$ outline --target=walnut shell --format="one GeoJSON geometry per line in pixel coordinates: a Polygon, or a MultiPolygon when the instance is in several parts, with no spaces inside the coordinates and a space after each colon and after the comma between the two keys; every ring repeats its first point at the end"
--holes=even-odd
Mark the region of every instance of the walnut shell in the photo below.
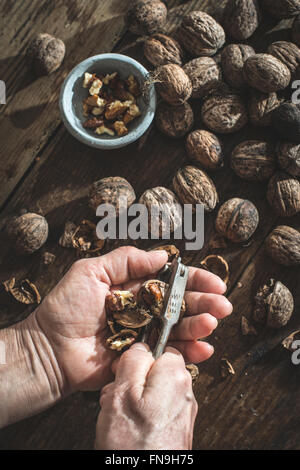
{"type": "Polygon", "coordinates": [[[224,156],[221,142],[216,135],[204,130],[195,130],[189,134],[186,143],[186,147],[187,153],[191,160],[203,166],[205,169],[214,170],[218,169],[223,166],[224,156]]]}
{"type": "Polygon", "coordinates": [[[300,14],[300,0],[261,0],[262,6],[264,9],[272,15],[280,19],[290,18],[294,16],[300,14]]]}
{"type": "Polygon", "coordinates": [[[292,39],[295,44],[300,47],[300,14],[294,19],[292,27],[292,39]]]}
{"type": "Polygon", "coordinates": [[[217,95],[208,98],[204,103],[202,107],[201,114],[203,122],[210,130],[218,133],[225,134],[233,133],[244,127],[248,121],[247,110],[241,98],[236,95],[225,95],[221,96],[217,95]]]}
{"type": "Polygon", "coordinates": [[[272,279],[259,289],[255,297],[255,308],[253,314],[254,320],[258,323],[265,324],[272,328],[280,328],[285,326],[289,321],[293,313],[294,307],[294,303],[293,296],[287,287],[279,281],[276,282],[272,279]]]}
{"type": "Polygon", "coordinates": [[[177,32],[177,36],[179,41],[186,49],[190,53],[195,56],[212,56],[225,44],[225,33],[221,25],[214,20],[211,16],[204,12],[200,11],[193,11],[184,16],[183,20],[177,32]]]}
{"type": "Polygon", "coordinates": [[[282,171],[276,172],[270,180],[268,185],[267,198],[269,203],[272,207],[280,216],[285,217],[293,216],[297,214],[300,210],[300,182],[296,179],[292,177],[288,174],[282,171]]]}
{"type": "Polygon", "coordinates": [[[156,113],[156,122],[157,126],[161,132],[170,137],[176,138],[180,138],[186,134],[192,129],[194,122],[194,114],[192,109],[189,103],[185,103],[179,106],[172,106],[165,102],[161,102],[158,107],[156,113]]]}
{"type": "Polygon", "coordinates": [[[266,250],[270,257],[279,264],[286,266],[300,265],[300,233],[295,229],[291,227],[287,226],[279,226],[274,229],[266,239],[265,244],[266,250]]]}
{"type": "Polygon", "coordinates": [[[127,23],[130,31],[135,34],[140,35],[147,35],[152,34],[161,30],[164,25],[166,21],[167,15],[167,9],[166,5],[162,2],[158,0],[134,0],[127,14],[127,23]]]}
{"type": "Polygon", "coordinates": [[[226,5],[224,12],[223,20],[223,24],[226,32],[232,37],[237,40],[243,40],[247,39],[252,35],[259,25],[261,18],[261,14],[259,6],[257,0],[229,0],[226,5]]]}
{"type": "Polygon", "coordinates": [[[234,148],[231,157],[231,167],[236,174],[243,179],[260,181],[267,180],[271,177],[275,170],[276,164],[275,151],[272,145],[266,142],[260,141],[250,140],[241,143],[234,148]]]}
{"type": "Polygon", "coordinates": [[[291,80],[291,74],[287,66],[275,57],[269,54],[255,54],[247,59],[244,65],[243,74],[246,81],[250,86],[266,93],[270,93],[285,89],[289,84],[291,80]]]}
{"type": "Polygon", "coordinates": [[[296,45],[291,42],[283,41],[279,41],[271,44],[268,48],[268,53],[272,55],[278,59],[287,66],[291,73],[291,75],[295,78],[299,76],[300,69],[299,64],[300,66],[300,50],[297,45],[296,45]]]}
{"type": "Polygon", "coordinates": [[[280,168],[295,177],[300,177],[300,145],[289,142],[280,142],[277,146],[276,152],[277,150],[278,161],[280,168]]]}
{"type": "Polygon", "coordinates": [[[183,204],[202,204],[205,211],[210,212],[215,208],[218,202],[218,194],[215,186],[213,182],[205,172],[193,166],[189,166],[179,169],[173,179],[173,187],[180,200],[183,204]]]}
{"type": "Polygon", "coordinates": [[[249,108],[249,115],[251,123],[255,126],[262,127],[266,127],[272,125],[272,114],[273,110],[280,106],[282,100],[280,100],[275,92],[268,94],[260,92],[256,90],[252,90],[250,99],[249,108]]]}
{"type": "Polygon", "coordinates": [[[168,232],[169,226],[171,233],[182,226],[182,211],[179,200],[178,200],[176,195],[169,189],[162,187],[157,187],[146,190],[139,199],[139,204],[144,204],[148,211],[148,227],[150,232],[161,235],[168,232]],[[151,221],[151,211],[154,213],[151,221]]]}
{"type": "Polygon", "coordinates": [[[229,280],[229,266],[226,260],[222,257],[218,255],[210,255],[200,262],[201,267],[211,272],[216,275],[220,278],[227,284],[229,280]]]}
{"type": "Polygon", "coordinates": [[[181,67],[175,64],[169,64],[160,67],[156,69],[155,73],[155,77],[157,81],[156,85],[157,89],[163,100],[167,102],[172,105],[180,105],[186,102],[190,97],[192,93],[192,84],[189,78],[181,67]]]}
{"type": "Polygon", "coordinates": [[[6,231],[10,241],[13,245],[16,252],[23,255],[30,254],[36,251],[42,247],[48,238],[48,225],[47,221],[43,216],[33,213],[26,213],[20,216],[14,217],[9,221],[6,231]]]}
{"type": "Polygon", "coordinates": [[[185,65],[183,69],[190,79],[192,84],[192,98],[201,98],[216,87],[218,86],[222,78],[222,73],[220,68],[217,64],[214,59],[207,57],[200,57],[192,60],[185,65]]]}
{"type": "MultiPolygon", "coordinates": [[[[152,279],[144,282],[140,288],[137,295],[137,300],[138,304],[142,306],[151,311],[152,315],[160,317],[164,306],[164,299],[167,289],[167,284],[161,280],[152,279]]],[[[186,306],[184,298],[182,304],[180,315],[182,317],[186,310],[186,306]]]]}
{"type": "Polygon", "coordinates": [[[31,41],[26,52],[27,56],[32,63],[33,67],[35,71],[38,75],[48,75],[58,69],[62,63],[65,55],[65,45],[63,41],[53,36],[46,33],[42,33],[35,36],[31,41]]]}
{"type": "Polygon", "coordinates": [[[183,57],[183,51],[179,43],[174,39],[170,37],[163,34],[158,33],[150,37],[145,41],[144,46],[144,52],[145,56],[150,63],[156,67],[168,64],[176,64],[180,66],[182,65],[183,57]]]}
{"type": "Polygon", "coordinates": [[[128,207],[135,201],[136,197],[135,192],[133,188],[129,182],[125,179],[121,177],[107,177],[93,183],[90,189],[90,194],[89,205],[92,209],[97,210],[98,206],[102,204],[110,204],[114,206],[118,216],[122,212],[127,210],[128,207]]]}
{"type": "Polygon", "coordinates": [[[242,73],[245,61],[251,56],[255,55],[255,51],[251,46],[242,44],[230,44],[224,48],[221,55],[221,63],[223,72],[226,80],[229,85],[235,88],[240,89],[244,88],[246,84],[242,73]]]}
{"type": "Polygon", "coordinates": [[[300,107],[297,105],[290,102],[285,102],[278,106],[272,113],[272,124],[275,129],[280,137],[284,140],[293,142],[300,143],[300,107]]]}
{"type": "Polygon", "coordinates": [[[252,202],[238,198],[234,198],[227,201],[220,207],[215,224],[217,232],[226,238],[236,243],[241,243],[245,242],[254,234],[259,222],[259,215],[256,208],[252,202]]]}

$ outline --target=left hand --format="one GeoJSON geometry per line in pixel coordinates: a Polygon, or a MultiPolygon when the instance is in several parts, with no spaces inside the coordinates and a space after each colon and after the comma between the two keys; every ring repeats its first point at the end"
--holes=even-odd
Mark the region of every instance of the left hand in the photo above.
{"type": "MultiPolygon", "coordinates": [[[[154,277],[167,261],[167,254],[163,251],[153,251],[147,252],[131,247],[122,247],[104,256],[77,261],[63,278],[44,300],[34,313],[39,326],[51,345],[61,373],[65,388],[70,392],[78,390],[97,390],[112,380],[111,364],[118,354],[106,348],[107,331],[105,307],[105,298],[112,289],[136,290],[146,278],[154,277]]],[[[207,359],[213,354],[213,348],[208,343],[198,340],[211,334],[217,325],[217,319],[223,318],[232,312],[232,305],[222,294],[227,290],[225,284],[216,276],[206,271],[191,267],[185,297],[187,305],[186,317],[174,329],[169,343],[182,353],[186,361],[198,363],[207,359]]]]}

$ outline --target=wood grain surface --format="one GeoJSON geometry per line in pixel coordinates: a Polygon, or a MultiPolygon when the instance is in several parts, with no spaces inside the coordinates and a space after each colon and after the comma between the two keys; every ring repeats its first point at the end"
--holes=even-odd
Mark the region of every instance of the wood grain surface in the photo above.
{"type": "MultiPolygon", "coordinates": [[[[143,57],[141,41],[127,31],[124,18],[129,3],[121,0],[61,0],[55,1],[19,0],[15,2],[0,1],[1,34],[0,49],[0,79],[6,81],[8,93],[7,106],[0,106],[0,136],[2,148],[0,160],[0,229],[5,226],[6,218],[24,208],[45,215],[50,225],[50,236],[44,248],[30,257],[16,257],[5,243],[0,244],[0,282],[14,275],[18,278],[26,277],[35,282],[44,298],[76,259],[75,252],[58,246],[58,240],[68,219],[78,223],[84,218],[94,219],[94,215],[87,206],[87,191],[90,183],[105,176],[121,176],[127,178],[134,187],[138,196],[147,188],[160,185],[170,187],[175,171],[187,162],[185,139],[173,140],[161,135],[154,125],[143,147],[139,143],[111,152],[95,150],[84,146],[69,135],[60,121],[58,99],[61,85],[68,72],[81,60],[97,53],[111,51],[128,54],[151,68],[143,57]],[[51,76],[36,80],[26,65],[24,54],[29,39],[35,32],[49,32],[66,41],[67,53],[63,66],[51,76]],[[42,263],[42,254],[46,251],[56,254],[56,261],[48,267],[42,263]]],[[[266,202],[266,185],[262,183],[244,183],[229,169],[229,154],[234,145],[243,140],[254,138],[277,139],[271,130],[258,130],[249,125],[237,134],[223,138],[226,156],[225,170],[210,174],[219,192],[221,203],[231,197],[245,197],[256,204],[260,215],[260,226],[248,246],[229,246],[225,249],[212,250],[209,243],[214,232],[215,211],[205,218],[205,247],[199,252],[182,252],[184,262],[197,266],[206,255],[213,252],[224,255],[230,266],[228,295],[234,306],[232,317],[221,322],[209,341],[215,346],[215,356],[200,366],[200,378],[194,387],[199,409],[195,430],[194,449],[300,449],[300,368],[292,365],[290,353],[281,347],[281,340],[300,327],[300,289],[299,268],[285,268],[274,264],[265,254],[264,239],[279,222],[300,229],[300,218],[279,219],[266,202]],[[256,337],[242,337],[240,325],[242,315],[251,318],[255,292],[270,276],[280,280],[292,291],[295,299],[295,314],[287,327],[278,331],[263,331],[256,337]],[[221,379],[220,362],[225,356],[235,368],[235,376],[221,379]]],[[[0,449],[89,449],[93,447],[95,424],[99,410],[97,393],[77,393],[46,412],[0,431],[0,449]]],[[[169,10],[166,32],[174,32],[184,12],[201,9],[220,19],[226,1],[198,0],[186,1],[172,0],[167,2],[169,10]]],[[[266,19],[250,42],[261,52],[273,40],[290,38],[289,21],[278,24],[266,19]]],[[[25,318],[33,309],[2,301],[0,311],[0,328],[25,318]]],[[[201,103],[196,99],[192,104],[196,117],[195,128],[201,127],[200,115],[201,103]]]]}

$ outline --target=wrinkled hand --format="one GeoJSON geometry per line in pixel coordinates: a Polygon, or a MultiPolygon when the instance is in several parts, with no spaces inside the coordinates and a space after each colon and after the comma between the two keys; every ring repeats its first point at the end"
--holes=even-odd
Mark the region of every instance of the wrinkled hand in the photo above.
{"type": "MultiPolygon", "coordinates": [[[[34,313],[40,328],[47,338],[52,348],[62,374],[65,388],[70,392],[78,390],[97,390],[112,380],[111,364],[117,356],[115,352],[107,349],[106,344],[107,332],[105,308],[105,299],[110,290],[117,288],[136,291],[145,278],[152,278],[167,263],[167,254],[163,251],[146,252],[132,247],[122,247],[104,256],[77,261],[63,278],[44,300],[34,313]]],[[[214,350],[208,343],[196,341],[207,336],[217,327],[217,318],[222,318],[231,313],[232,307],[228,300],[221,295],[227,288],[219,278],[208,272],[191,267],[186,293],[187,315],[173,331],[170,344],[180,350],[187,361],[198,363],[210,357],[214,350]]]]}
{"type": "Polygon", "coordinates": [[[192,446],[193,431],[197,410],[197,403],[192,392],[192,382],[190,374],[186,371],[183,356],[175,349],[166,347],[166,351],[156,362],[146,345],[138,342],[122,355],[116,368],[116,377],[114,382],[106,386],[102,391],[100,402],[102,408],[97,421],[95,449],[114,450],[189,450],[192,446]]]}

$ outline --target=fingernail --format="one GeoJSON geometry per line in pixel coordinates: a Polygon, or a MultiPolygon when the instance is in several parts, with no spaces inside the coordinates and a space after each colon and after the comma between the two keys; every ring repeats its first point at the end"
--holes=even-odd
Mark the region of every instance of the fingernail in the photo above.
{"type": "Polygon", "coordinates": [[[159,253],[160,255],[164,254],[162,255],[167,255],[168,257],[168,255],[167,251],[163,250],[152,250],[151,253],[155,253],[157,254],[159,253]]]}
{"type": "Polygon", "coordinates": [[[233,311],[233,306],[231,302],[225,297],[228,308],[229,309],[229,313],[226,315],[231,315],[231,314],[233,311]]]}
{"type": "Polygon", "coordinates": [[[224,294],[227,290],[227,284],[220,278],[219,277],[220,283],[221,285],[222,283],[223,292],[224,294]]]}
{"type": "Polygon", "coordinates": [[[214,331],[217,327],[218,325],[218,320],[214,317],[212,317],[213,319],[214,325],[212,327],[214,331]]]}
{"type": "Polygon", "coordinates": [[[210,353],[213,354],[214,352],[214,347],[209,343],[207,343],[207,346],[210,353]]]}

